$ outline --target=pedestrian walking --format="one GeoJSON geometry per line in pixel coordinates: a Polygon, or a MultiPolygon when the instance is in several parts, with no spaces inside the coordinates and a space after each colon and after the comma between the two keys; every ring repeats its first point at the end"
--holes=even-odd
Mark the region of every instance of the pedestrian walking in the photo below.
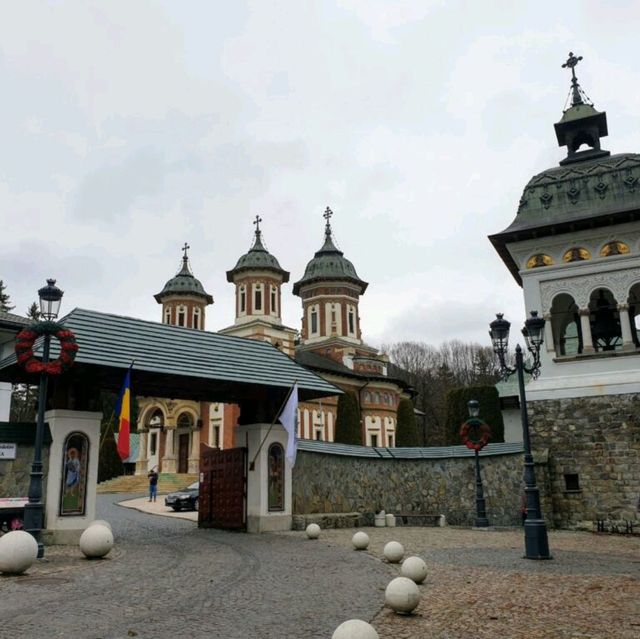
{"type": "Polygon", "coordinates": [[[157,492],[158,474],[154,466],[148,474],[149,484],[149,502],[156,501],[157,492]]]}

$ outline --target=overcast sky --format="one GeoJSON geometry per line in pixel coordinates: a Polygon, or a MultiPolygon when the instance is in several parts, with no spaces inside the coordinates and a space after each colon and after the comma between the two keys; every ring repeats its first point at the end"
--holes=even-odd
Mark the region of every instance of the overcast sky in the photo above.
{"type": "MultiPolygon", "coordinates": [[[[519,325],[525,317],[521,291],[485,237],[510,225],[527,179],[566,156],[556,143],[553,125],[561,116],[569,88],[569,73],[561,67],[569,50],[585,57],[577,69],[580,83],[597,108],[607,111],[610,135],[602,145],[613,152],[640,151],[639,49],[640,5],[636,2],[491,2],[347,0],[335,1],[119,1],[37,2],[0,1],[0,273],[19,312],[24,313],[47,277],[56,277],[64,292],[63,311],[79,306],[160,321],[160,308],[152,297],[178,269],[183,242],[190,242],[192,268],[216,303],[208,309],[207,329],[216,330],[233,323],[233,289],[224,274],[251,245],[254,215],[261,214],[266,245],[296,281],[323,240],[324,207],[331,206],[336,241],[370,286],[360,302],[364,339],[372,344],[409,339],[436,343],[453,338],[489,343],[486,326],[498,310],[519,325]]],[[[283,290],[284,322],[299,329],[302,306],[288,283],[283,290]]]]}

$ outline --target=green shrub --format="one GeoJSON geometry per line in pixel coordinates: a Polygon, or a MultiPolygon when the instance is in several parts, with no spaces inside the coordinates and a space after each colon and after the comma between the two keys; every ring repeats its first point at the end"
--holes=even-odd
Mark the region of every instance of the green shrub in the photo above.
{"type": "Polygon", "coordinates": [[[360,421],[360,417],[357,400],[352,393],[346,392],[339,396],[337,407],[337,411],[334,441],[338,443],[357,445],[361,445],[362,441],[360,421]]]}
{"type": "Polygon", "coordinates": [[[410,399],[401,399],[398,405],[396,433],[396,446],[401,447],[416,447],[420,446],[419,434],[413,404],[410,399]]]}

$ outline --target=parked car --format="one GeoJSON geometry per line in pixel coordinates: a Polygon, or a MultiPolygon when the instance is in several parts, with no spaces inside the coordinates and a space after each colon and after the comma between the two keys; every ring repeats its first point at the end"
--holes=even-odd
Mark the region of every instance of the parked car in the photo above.
{"type": "Polygon", "coordinates": [[[169,494],[165,498],[165,505],[172,508],[175,511],[179,511],[183,509],[198,510],[199,488],[199,482],[195,482],[183,489],[169,494]]]}

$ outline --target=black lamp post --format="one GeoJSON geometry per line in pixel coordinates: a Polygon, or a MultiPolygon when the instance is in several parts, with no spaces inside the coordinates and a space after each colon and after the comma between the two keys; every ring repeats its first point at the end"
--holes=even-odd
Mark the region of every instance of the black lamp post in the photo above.
{"type": "Polygon", "coordinates": [[[531,317],[526,320],[522,333],[526,341],[527,348],[533,357],[533,361],[530,367],[525,366],[522,348],[517,344],[515,351],[515,367],[507,366],[505,359],[507,354],[510,323],[504,319],[502,314],[497,314],[497,319],[490,323],[490,331],[494,352],[498,355],[502,373],[505,379],[514,373],[518,374],[519,392],[524,448],[524,475],[527,515],[524,525],[525,533],[525,558],[534,559],[552,559],[549,550],[546,523],[542,517],[539,491],[536,482],[533,458],[531,448],[524,379],[524,371],[536,378],[540,373],[540,348],[543,342],[545,321],[535,311],[531,311],[531,317]]]}
{"type": "MultiPolygon", "coordinates": [[[[486,507],[480,470],[479,455],[479,450],[477,447],[474,449],[475,459],[476,498],[476,517],[474,527],[479,528],[486,528],[490,526],[486,513],[486,507]]],[[[479,402],[476,400],[470,400],[467,405],[471,421],[478,421],[479,413],[479,402]]]]}
{"type": "MultiPolygon", "coordinates": [[[[47,395],[48,375],[42,372],[39,385],[38,407],[34,453],[32,465],[28,495],[29,500],[25,507],[24,518],[24,529],[35,537],[38,544],[38,558],[42,558],[44,554],[44,547],[41,541],[41,534],[44,518],[42,497],[43,493],[42,486],[43,471],[42,456],[42,448],[44,432],[44,417],[47,395]]],[[[56,287],[54,279],[47,279],[47,286],[38,290],[41,317],[46,322],[52,322],[58,317],[63,291],[56,287]]],[[[43,339],[42,363],[49,363],[50,335],[45,333],[43,339]]]]}

